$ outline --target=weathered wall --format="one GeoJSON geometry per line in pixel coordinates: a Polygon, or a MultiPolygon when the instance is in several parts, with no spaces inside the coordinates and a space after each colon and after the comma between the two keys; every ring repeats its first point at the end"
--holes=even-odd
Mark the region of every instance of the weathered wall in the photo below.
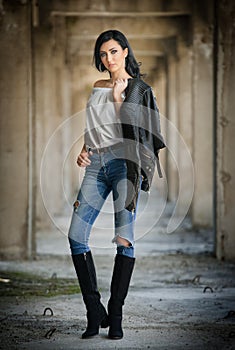
{"type": "Polygon", "coordinates": [[[70,86],[66,82],[66,67],[64,67],[63,50],[57,50],[53,44],[53,33],[51,28],[37,28],[34,30],[35,46],[35,85],[36,97],[35,101],[36,111],[36,151],[37,167],[36,171],[37,177],[37,224],[41,227],[49,227],[55,225],[48,215],[47,210],[49,210],[52,216],[63,213],[64,205],[64,198],[62,194],[60,182],[61,182],[61,173],[63,170],[63,147],[64,141],[60,133],[55,139],[53,149],[49,147],[55,131],[70,113],[70,86]],[[45,163],[42,162],[45,158],[45,163]]]}
{"type": "Polygon", "coordinates": [[[178,115],[177,126],[179,132],[185,143],[185,147],[180,146],[178,142],[178,159],[177,161],[179,181],[181,184],[178,197],[179,201],[177,209],[177,213],[179,216],[187,214],[187,203],[191,204],[193,188],[193,184],[192,163],[189,161],[187,156],[188,152],[192,155],[193,147],[192,136],[193,132],[192,115],[192,49],[180,40],[178,42],[178,51],[177,74],[177,111],[178,115]]]}
{"type": "Polygon", "coordinates": [[[193,95],[193,157],[195,176],[195,188],[192,206],[192,221],[195,226],[201,226],[212,227],[213,223],[213,207],[212,203],[213,197],[213,28],[214,14],[213,1],[194,1],[193,22],[193,79],[192,83],[193,95]]]}
{"type": "Polygon", "coordinates": [[[33,202],[32,198],[33,192],[32,173],[29,168],[29,162],[32,167],[32,104],[31,81],[32,77],[31,72],[31,23],[30,6],[27,4],[23,5],[16,2],[13,5],[9,5],[4,1],[4,11],[1,15],[0,24],[0,45],[1,49],[0,62],[0,89],[1,93],[0,116],[0,138],[1,142],[0,151],[1,164],[0,181],[0,191],[1,195],[0,208],[1,215],[0,220],[0,255],[7,258],[21,258],[32,254],[33,250],[32,231],[32,225],[34,221],[32,216],[33,202]],[[31,205],[29,209],[29,202],[31,205]]]}
{"type": "MultiPolygon", "coordinates": [[[[179,187],[178,188],[179,180],[178,161],[179,157],[178,152],[178,140],[177,135],[174,129],[169,124],[167,130],[166,129],[167,135],[168,145],[167,170],[168,192],[168,198],[171,202],[175,202],[177,200],[179,187]]],[[[173,55],[169,55],[168,60],[167,73],[168,71],[167,82],[167,105],[168,109],[166,114],[168,119],[170,123],[176,127],[178,126],[178,117],[179,119],[178,110],[177,87],[178,76],[177,75],[177,60],[173,55]]]]}
{"type": "Polygon", "coordinates": [[[235,163],[233,158],[233,154],[235,147],[235,117],[234,119],[235,103],[234,93],[235,89],[235,66],[234,62],[235,52],[235,3],[232,1],[220,1],[218,9],[218,62],[217,81],[217,121],[216,125],[217,135],[217,147],[216,151],[217,157],[217,170],[216,174],[217,196],[217,210],[216,214],[217,232],[217,242],[216,246],[217,256],[221,259],[228,259],[235,260],[235,228],[234,224],[235,216],[235,163]]]}

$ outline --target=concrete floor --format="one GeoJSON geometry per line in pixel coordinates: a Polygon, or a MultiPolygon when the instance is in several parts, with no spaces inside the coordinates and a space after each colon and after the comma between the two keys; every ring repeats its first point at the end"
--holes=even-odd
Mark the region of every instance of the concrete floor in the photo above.
{"type": "MultiPolygon", "coordinates": [[[[124,339],[117,341],[107,339],[107,329],[101,329],[99,336],[89,340],[81,340],[81,334],[86,324],[84,305],[80,294],[66,295],[58,295],[54,297],[11,297],[6,295],[1,298],[1,314],[0,349],[51,349],[55,350],[90,349],[195,349],[212,350],[235,349],[235,263],[217,261],[213,256],[213,233],[208,230],[193,231],[187,219],[172,235],[165,235],[165,229],[172,209],[169,204],[160,219],[148,233],[138,237],[136,245],[136,264],[129,292],[124,309],[124,339]],[[43,309],[50,307],[55,315],[43,315],[43,309]],[[52,336],[45,338],[46,333],[54,329],[52,336]]],[[[37,260],[13,262],[1,261],[0,270],[5,273],[12,271],[28,272],[44,277],[51,277],[54,273],[58,277],[66,279],[75,277],[66,236],[56,230],[48,232],[40,229],[37,236],[38,253],[37,260]]],[[[107,231],[97,224],[94,230],[93,253],[97,269],[98,281],[104,304],[109,300],[109,287],[115,248],[107,243],[107,231]]],[[[155,210],[159,209],[159,202],[138,224],[138,232],[147,230],[155,210]]],[[[65,233],[68,223],[67,218],[59,218],[65,233]]],[[[107,228],[108,224],[104,224],[104,217],[100,222],[107,228]]]]}

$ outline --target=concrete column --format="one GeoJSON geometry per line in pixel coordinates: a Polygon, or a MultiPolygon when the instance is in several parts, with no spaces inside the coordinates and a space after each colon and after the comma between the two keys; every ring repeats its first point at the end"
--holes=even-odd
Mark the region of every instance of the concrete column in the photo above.
{"type": "Polygon", "coordinates": [[[177,136],[178,148],[178,169],[179,187],[178,200],[176,210],[177,215],[182,218],[187,214],[190,208],[193,191],[194,177],[191,158],[193,145],[192,138],[193,133],[192,126],[192,52],[191,48],[186,46],[180,38],[178,40],[178,46],[177,77],[177,85],[176,85],[178,104],[177,106],[178,122],[177,126],[179,134],[177,136]]]}
{"type": "Polygon", "coordinates": [[[84,173],[84,169],[79,168],[76,163],[76,159],[82,148],[84,143],[84,134],[86,114],[86,107],[87,101],[92,89],[92,87],[97,77],[94,77],[95,69],[91,67],[91,61],[80,57],[74,58],[71,64],[71,80],[72,86],[71,103],[71,107],[73,118],[71,133],[71,140],[73,140],[73,146],[71,143],[71,149],[70,156],[68,160],[68,166],[72,169],[70,187],[70,194],[69,198],[70,202],[70,211],[72,211],[72,205],[74,201],[81,183],[84,173]]]}
{"type": "Polygon", "coordinates": [[[213,62],[212,58],[213,34],[212,30],[213,20],[213,2],[197,1],[194,2],[193,21],[193,154],[195,174],[195,188],[192,207],[192,221],[194,225],[201,226],[212,227],[212,220],[213,206],[212,202],[213,196],[213,112],[213,62]]]}
{"type": "MultiPolygon", "coordinates": [[[[167,170],[168,192],[168,198],[170,201],[175,202],[178,196],[178,160],[178,142],[177,135],[169,124],[166,129],[167,133],[168,150],[167,165],[167,170]]],[[[173,124],[176,128],[178,125],[178,117],[177,110],[178,112],[177,89],[177,67],[176,58],[169,54],[168,60],[168,64],[167,95],[167,102],[168,110],[166,116],[169,122],[173,124]]]]}
{"type": "Polygon", "coordinates": [[[216,161],[217,165],[216,180],[217,189],[216,234],[216,249],[217,257],[221,259],[231,260],[235,260],[235,230],[234,226],[235,214],[235,188],[234,184],[235,174],[235,163],[232,155],[235,148],[235,121],[234,117],[235,105],[234,90],[235,92],[235,67],[234,63],[235,51],[235,29],[234,25],[235,17],[235,3],[232,1],[217,1],[218,7],[217,11],[218,17],[218,34],[217,38],[218,42],[217,72],[217,122],[216,120],[217,136],[216,161]]]}
{"type": "MultiPolygon", "coordinates": [[[[166,65],[165,58],[158,58],[156,65],[157,68],[150,73],[151,80],[146,80],[152,87],[154,95],[155,95],[160,112],[161,132],[166,140],[166,127],[167,129],[166,110],[167,107],[166,102],[166,88],[167,84],[166,65]]],[[[167,152],[166,148],[160,151],[159,157],[162,169],[166,172],[167,152]]],[[[167,180],[165,173],[163,179],[159,179],[156,171],[154,179],[156,186],[164,186],[167,180]]],[[[167,197],[167,193],[163,193],[167,197]]]]}
{"type": "Polygon", "coordinates": [[[71,98],[70,97],[71,90],[70,75],[66,60],[66,32],[64,24],[64,19],[60,18],[53,22],[53,28],[45,26],[39,27],[35,30],[36,70],[36,109],[37,131],[37,214],[37,227],[40,228],[58,227],[57,220],[58,216],[63,215],[66,203],[66,194],[69,190],[69,169],[64,167],[65,156],[67,142],[70,142],[69,129],[61,128],[62,124],[70,115],[71,98]]]}
{"type": "Polygon", "coordinates": [[[62,179],[64,192],[62,193],[63,207],[61,215],[65,214],[64,210],[66,210],[67,206],[67,201],[71,194],[73,190],[72,186],[72,182],[73,176],[71,167],[68,161],[70,153],[72,146],[71,142],[71,138],[73,130],[72,129],[72,125],[70,125],[70,121],[72,116],[71,111],[72,98],[71,95],[72,91],[71,76],[71,72],[67,64],[63,67],[61,67],[61,89],[62,107],[61,111],[63,118],[67,120],[66,125],[62,134],[63,135],[62,144],[63,144],[61,157],[62,157],[63,166],[62,167],[62,179]]]}
{"type": "Polygon", "coordinates": [[[53,224],[46,210],[50,208],[54,205],[53,215],[58,213],[61,205],[60,196],[60,191],[58,191],[58,178],[61,170],[58,164],[61,151],[60,140],[57,140],[57,149],[55,153],[50,155],[50,160],[41,169],[41,164],[45,150],[50,139],[60,122],[57,112],[56,102],[58,102],[58,87],[56,83],[56,76],[58,80],[58,70],[56,70],[52,53],[52,42],[51,31],[47,29],[43,29],[39,27],[35,32],[36,72],[35,71],[36,81],[36,132],[37,136],[36,141],[37,178],[37,227],[52,227],[53,224]],[[45,198],[42,198],[42,185],[44,190],[45,198]],[[39,175],[43,175],[42,183],[39,175]]]}
{"type": "Polygon", "coordinates": [[[30,4],[25,1],[23,6],[20,2],[15,2],[11,5],[4,1],[3,10],[4,11],[1,15],[0,34],[0,45],[1,49],[0,62],[0,72],[1,76],[0,83],[1,96],[0,113],[1,117],[0,134],[1,144],[0,153],[1,161],[0,184],[1,201],[0,206],[1,215],[0,220],[0,255],[4,258],[13,259],[32,257],[34,250],[34,241],[33,230],[34,214],[33,210],[34,196],[33,169],[33,148],[34,143],[32,105],[32,70],[31,47],[31,13],[30,4]]]}

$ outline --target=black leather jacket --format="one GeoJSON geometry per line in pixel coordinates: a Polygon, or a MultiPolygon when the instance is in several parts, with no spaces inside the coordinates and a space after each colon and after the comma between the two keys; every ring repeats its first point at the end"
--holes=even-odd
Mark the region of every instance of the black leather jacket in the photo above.
{"type": "Polygon", "coordinates": [[[130,211],[135,211],[138,195],[140,188],[140,177],[142,177],[141,189],[145,191],[149,191],[154,173],[155,169],[155,164],[157,163],[158,172],[160,177],[162,177],[158,155],[160,149],[165,147],[165,143],[161,133],[159,111],[151,87],[142,80],[138,78],[128,79],[128,85],[125,92],[126,96],[120,110],[120,117],[122,125],[123,137],[125,145],[125,150],[127,170],[127,176],[128,182],[126,203],[125,207],[130,211]]]}

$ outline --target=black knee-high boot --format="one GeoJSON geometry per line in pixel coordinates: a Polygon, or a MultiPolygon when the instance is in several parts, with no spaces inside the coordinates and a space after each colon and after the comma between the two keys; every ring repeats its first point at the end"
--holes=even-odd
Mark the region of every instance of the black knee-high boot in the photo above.
{"type": "Polygon", "coordinates": [[[123,337],[122,322],[122,306],[124,305],[124,301],[127,295],[130,282],[135,262],[135,258],[131,258],[126,256],[117,254],[115,258],[115,262],[114,267],[110,290],[111,294],[108,304],[109,322],[110,326],[108,336],[112,339],[120,339],[123,337]]]}
{"type": "Polygon", "coordinates": [[[82,338],[86,338],[91,337],[99,333],[99,325],[103,328],[108,327],[108,316],[104,306],[100,301],[101,297],[97,287],[96,273],[91,251],[83,254],[76,255],[72,255],[74,265],[83,297],[84,302],[86,306],[87,312],[87,319],[88,321],[86,331],[82,334],[82,338]]]}

